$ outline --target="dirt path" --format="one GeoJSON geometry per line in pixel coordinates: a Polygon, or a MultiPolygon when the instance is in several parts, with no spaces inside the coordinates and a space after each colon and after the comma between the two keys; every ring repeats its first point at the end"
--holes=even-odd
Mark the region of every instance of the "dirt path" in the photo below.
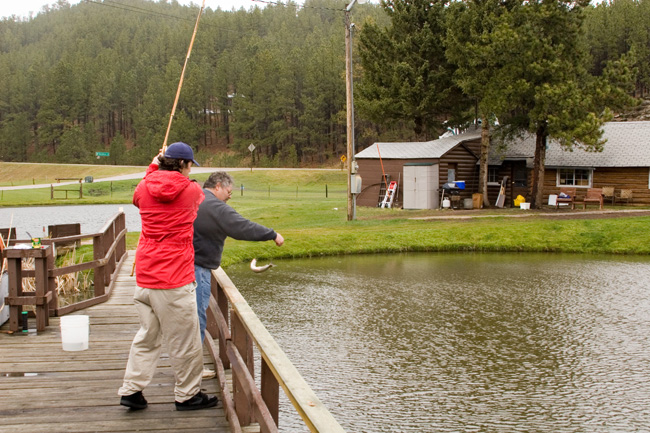
{"type": "Polygon", "coordinates": [[[650,209],[637,209],[587,210],[551,210],[547,209],[523,211],[520,213],[512,213],[514,210],[505,210],[501,213],[497,209],[484,210],[486,211],[475,210],[440,211],[441,215],[434,215],[409,218],[415,220],[473,219],[478,218],[524,218],[539,217],[549,219],[596,219],[645,216],[650,216],[650,209]]]}

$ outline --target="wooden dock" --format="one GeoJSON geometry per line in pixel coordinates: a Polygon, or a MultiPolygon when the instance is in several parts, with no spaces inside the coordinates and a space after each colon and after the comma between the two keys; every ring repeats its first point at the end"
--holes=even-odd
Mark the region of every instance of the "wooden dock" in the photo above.
{"type": "MultiPolygon", "coordinates": [[[[175,411],[173,390],[174,378],[168,357],[163,353],[153,380],[144,393],[150,405],[146,410],[132,411],[120,405],[117,391],[121,384],[132,340],[139,327],[137,314],[132,299],[136,279],[130,276],[134,252],[130,250],[129,257],[123,265],[110,298],[107,302],[86,309],[74,314],[87,314],[90,318],[90,337],[88,350],[76,352],[63,352],[58,318],[52,316],[46,331],[24,335],[8,334],[6,324],[1,328],[0,339],[0,431],[13,432],[132,432],[139,431],[172,432],[230,432],[221,402],[216,408],[196,411],[175,411]]],[[[203,390],[211,394],[219,394],[219,383],[217,378],[203,381],[203,390]]],[[[206,367],[214,369],[210,358],[205,356],[206,367]]],[[[35,328],[34,319],[30,319],[30,328],[35,328]]]]}

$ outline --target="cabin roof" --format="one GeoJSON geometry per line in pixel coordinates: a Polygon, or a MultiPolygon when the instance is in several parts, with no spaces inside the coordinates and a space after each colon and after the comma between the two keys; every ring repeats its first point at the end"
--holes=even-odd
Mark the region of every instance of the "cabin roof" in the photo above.
{"type": "Polygon", "coordinates": [[[433,159],[440,158],[459,144],[465,141],[480,138],[480,130],[471,130],[473,131],[425,142],[377,142],[365,149],[355,155],[355,159],[377,159],[381,156],[382,159],[433,159]]]}
{"type": "MultiPolygon", "coordinates": [[[[571,151],[564,150],[556,140],[549,140],[546,155],[546,167],[650,167],[650,121],[634,121],[630,122],[608,122],[603,125],[603,136],[606,140],[602,152],[590,152],[576,147],[571,151]]],[[[384,159],[438,159],[463,142],[480,138],[480,130],[473,129],[461,134],[425,142],[378,142],[356,154],[354,158],[361,159],[384,159]]],[[[507,147],[492,145],[490,150],[489,165],[501,165],[504,160],[526,160],[530,167],[534,157],[535,135],[527,135],[508,143],[507,147]]]]}
{"type": "MultiPolygon", "coordinates": [[[[633,122],[607,122],[603,127],[603,137],[607,140],[603,147],[603,152],[591,152],[576,148],[571,151],[564,150],[556,140],[549,140],[546,155],[545,167],[641,167],[650,166],[650,122],[644,121],[635,121],[633,122]]],[[[535,135],[528,135],[522,139],[510,142],[505,149],[492,145],[489,160],[489,165],[499,165],[505,160],[527,160],[531,166],[535,148],[535,135]]]]}

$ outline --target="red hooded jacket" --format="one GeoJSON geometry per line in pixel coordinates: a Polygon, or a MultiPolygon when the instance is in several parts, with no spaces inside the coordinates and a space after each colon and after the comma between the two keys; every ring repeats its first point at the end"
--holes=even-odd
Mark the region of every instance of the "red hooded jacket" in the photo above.
{"type": "Polygon", "coordinates": [[[157,165],[151,164],[143,180],[137,185],[133,198],[133,203],[140,211],[142,228],[139,242],[136,252],[136,279],[137,285],[144,288],[161,289],[177,288],[195,281],[194,268],[193,225],[199,205],[204,199],[203,191],[198,184],[176,171],[159,171],[157,165]]]}

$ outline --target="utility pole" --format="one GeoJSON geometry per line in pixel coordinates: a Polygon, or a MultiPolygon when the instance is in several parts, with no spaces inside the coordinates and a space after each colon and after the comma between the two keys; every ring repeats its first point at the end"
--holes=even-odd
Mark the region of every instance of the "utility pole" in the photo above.
{"type": "Polygon", "coordinates": [[[347,209],[347,220],[351,221],[356,219],[356,201],[352,191],[352,179],[353,169],[356,163],[354,159],[354,112],[353,89],[352,58],[352,45],[351,38],[352,24],[350,18],[350,11],[356,3],[365,3],[366,0],[352,0],[345,10],[345,43],[346,91],[346,112],[347,134],[347,209]]]}

